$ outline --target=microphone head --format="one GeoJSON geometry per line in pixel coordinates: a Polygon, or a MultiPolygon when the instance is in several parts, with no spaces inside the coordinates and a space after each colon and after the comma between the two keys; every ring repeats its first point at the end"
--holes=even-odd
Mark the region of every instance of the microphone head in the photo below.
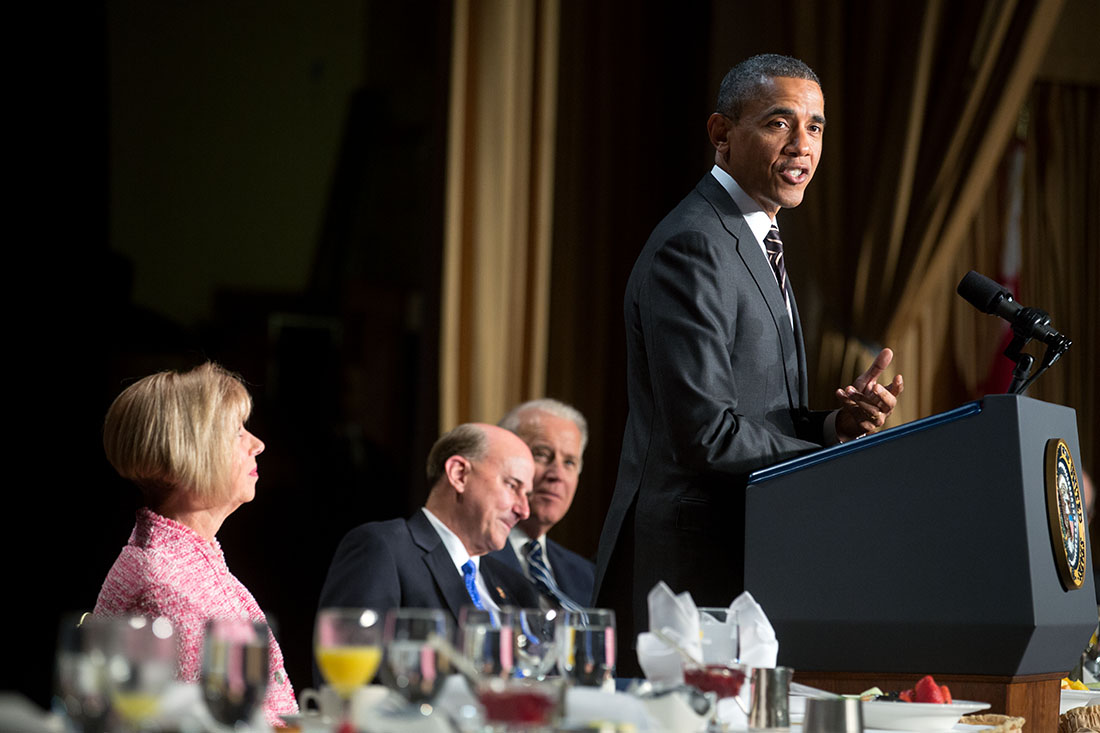
{"type": "Polygon", "coordinates": [[[1013,301],[1012,293],[994,281],[971,269],[962,279],[957,287],[957,293],[983,313],[995,314],[997,305],[1003,300],[1013,301]]]}

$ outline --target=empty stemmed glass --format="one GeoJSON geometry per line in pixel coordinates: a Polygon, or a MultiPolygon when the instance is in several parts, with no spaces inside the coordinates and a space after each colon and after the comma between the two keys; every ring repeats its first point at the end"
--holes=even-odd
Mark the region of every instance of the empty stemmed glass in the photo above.
{"type": "Polygon", "coordinates": [[[515,611],[514,648],[514,673],[517,678],[544,680],[557,663],[557,652],[555,644],[555,629],[559,612],[555,609],[544,610],[535,608],[526,608],[515,611]]]}
{"type": "Polygon", "coordinates": [[[376,610],[361,608],[330,608],[319,611],[316,622],[315,639],[315,656],[322,675],[328,684],[333,687],[342,699],[344,711],[343,719],[347,720],[350,713],[350,702],[356,690],[370,683],[376,674],[382,659],[381,615],[376,610]]]}
{"type": "Polygon", "coordinates": [[[389,610],[386,615],[383,636],[385,651],[385,660],[383,666],[383,681],[391,689],[397,692],[422,714],[427,715],[432,712],[431,702],[450,670],[449,660],[428,643],[430,637],[437,636],[447,640],[451,639],[451,623],[445,611],[439,609],[397,608],[389,610]]]}
{"type": "Polygon", "coordinates": [[[140,730],[150,727],[159,713],[162,699],[175,677],[178,665],[177,641],[171,622],[163,617],[153,619],[139,616],[109,618],[110,628],[107,632],[107,683],[113,712],[120,725],[127,730],[140,730]]]}
{"type": "Polygon", "coordinates": [[[266,624],[245,619],[212,619],[206,622],[200,686],[204,700],[214,720],[226,727],[237,729],[248,729],[263,701],[268,682],[269,664],[269,632],[266,624]]]}
{"type": "Polygon", "coordinates": [[[613,688],[616,655],[615,616],[613,611],[606,609],[585,609],[576,611],[563,610],[559,613],[556,634],[558,649],[558,663],[563,676],[574,684],[585,686],[595,686],[607,689],[613,688]]]}

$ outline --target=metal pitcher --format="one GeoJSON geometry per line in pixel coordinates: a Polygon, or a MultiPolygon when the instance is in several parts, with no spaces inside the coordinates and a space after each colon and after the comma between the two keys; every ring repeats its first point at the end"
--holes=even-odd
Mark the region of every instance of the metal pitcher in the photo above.
{"type": "Polygon", "coordinates": [[[753,669],[751,677],[751,703],[747,710],[739,698],[735,698],[748,719],[750,731],[761,730],[789,730],[789,707],[788,700],[792,669],[784,667],[753,669]]]}

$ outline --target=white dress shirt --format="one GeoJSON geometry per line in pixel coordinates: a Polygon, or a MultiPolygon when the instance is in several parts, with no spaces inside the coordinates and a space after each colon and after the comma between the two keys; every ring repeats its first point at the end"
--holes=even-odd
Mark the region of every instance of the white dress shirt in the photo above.
{"type": "Polygon", "coordinates": [[[475,578],[475,584],[483,604],[487,610],[501,610],[490,593],[480,569],[479,557],[469,555],[461,539],[437,517],[425,507],[421,509],[439,535],[451,558],[459,575],[465,578],[462,568],[468,560],[472,560],[477,570],[475,578]]]}
{"type": "MultiPolygon", "coordinates": [[[[742,189],[736,181],[720,166],[714,165],[711,173],[727,192],[742,213],[743,220],[749,228],[766,258],[767,250],[764,239],[773,225],[777,225],[774,219],[767,214],[757,202],[742,189]]],[[[824,437],[826,445],[835,444],[839,442],[835,426],[838,411],[834,410],[827,416],[823,427],[824,437]]],[[[793,329],[794,326],[793,315],[790,299],[785,297],[787,312],[793,329]]],[[[772,273],[778,287],[778,279],[772,267],[772,273]]]]}
{"type": "MultiPolygon", "coordinates": [[[[746,224],[752,232],[763,254],[767,257],[767,250],[764,240],[773,225],[777,227],[775,219],[765,212],[759,204],[739,186],[737,182],[721,167],[715,165],[712,169],[711,173],[727,192],[742,213],[742,217],[746,224]]],[[[794,323],[792,310],[789,299],[784,293],[784,298],[789,319],[793,329],[794,323]]],[[[778,278],[772,268],[772,272],[778,286],[778,278]]]]}

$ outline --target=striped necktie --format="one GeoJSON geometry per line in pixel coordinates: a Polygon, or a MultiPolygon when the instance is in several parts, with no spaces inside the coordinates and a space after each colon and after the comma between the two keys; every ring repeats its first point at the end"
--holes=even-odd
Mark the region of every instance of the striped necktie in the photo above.
{"type": "Polygon", "coordinates": [[[787,274],[784,261],[783,246],[777,226],[773,224],[764,239],[766,253],[775,275],[785,302],[787,302],[787,274]]]}
{"type": "Polygon", "coordinates": [[[465,585],[471,600],[474,607],[480,610],[486,610],[482,601],[476,585],[476,577],[477,569],[471,558],[462,567],[465,585]]]}
{"type": "Polygon", "coordinates": [[[542,548],[538,540],[532,540],[524,547],[527,558],[530,575],[537,588],[544,594],[551,598],[564,609],[574,611],[580,611],[584,608],[576,603],[558,587],[543,556],[542,548]]]}

